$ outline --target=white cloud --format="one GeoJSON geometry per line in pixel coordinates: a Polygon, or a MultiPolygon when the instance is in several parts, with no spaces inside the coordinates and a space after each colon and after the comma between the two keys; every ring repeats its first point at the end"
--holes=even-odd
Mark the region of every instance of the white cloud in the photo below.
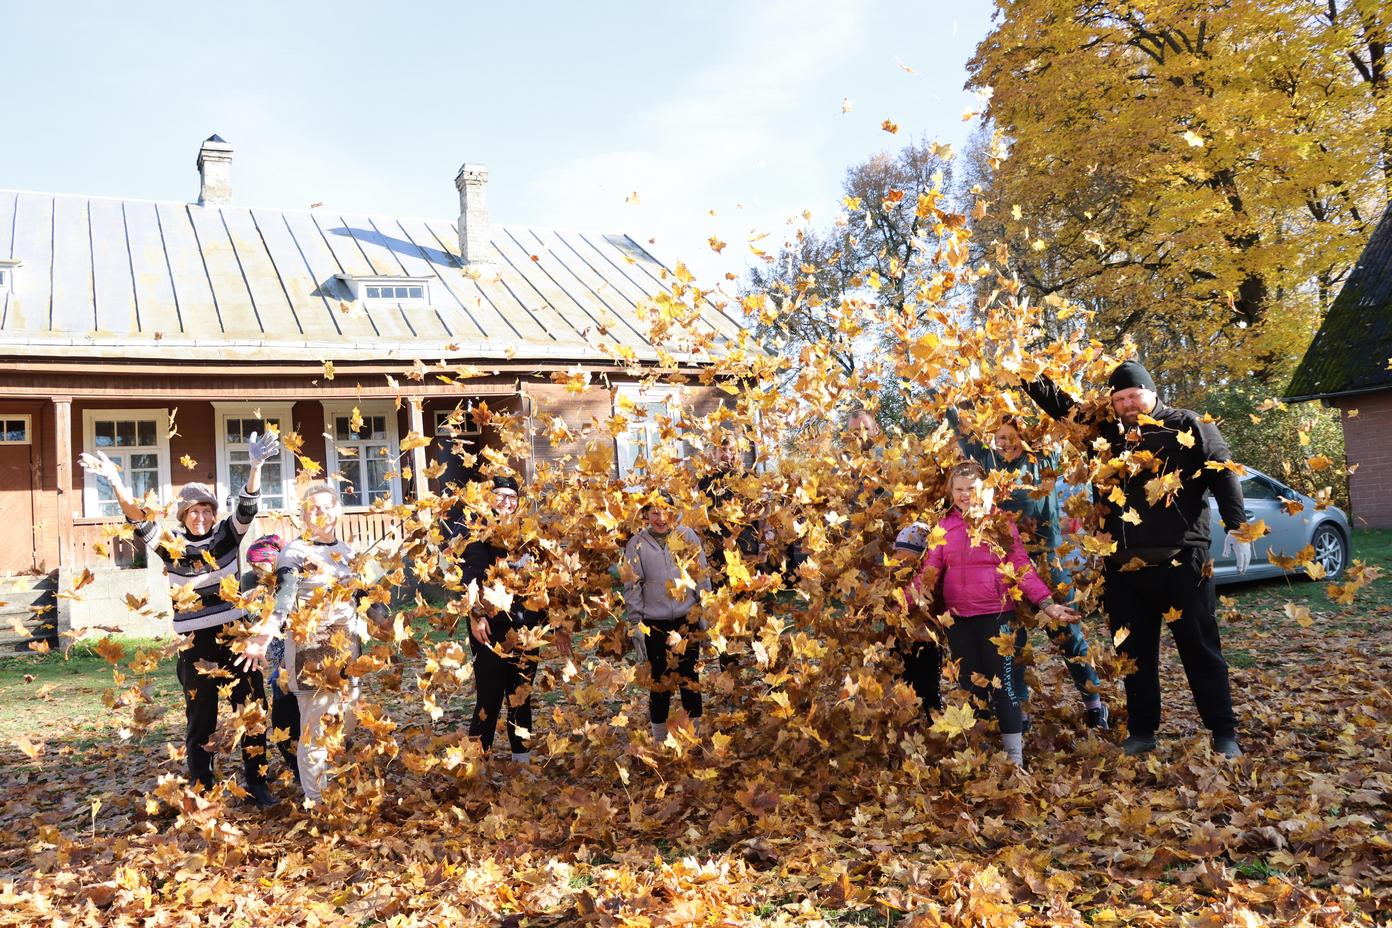
{"type": "MultiPolygon", "coordinates": [[[[549,225],[631,232],[655,238],[654,252],[665,260],[686,259],[705,280],[723,270],[742,270],[751,229],[779,232],[787,214],[813,204],[790,201],[818,184],[826,174],[817,154],[821,129],[809,127],[798,111],[817,104],[806,93],[822,71],[861,41],[863,7],[843,1],[817,5],[788,1],[755,5],[748,20],[731,27],[729,44],[714,51],[712,61],[684,79],[660,105],[636,113],[621,137],[626,146],[593,153],[552,167],[530,182],[526,196],[549,225]],[[713,233],[730,244],[722,256],[713,255],[705,242],[713,233]],[[638,204],[624,201],[636,191],[638,204]]],[[[825,101],[828,113],[839,114],[840,95],[825,101]]]]}

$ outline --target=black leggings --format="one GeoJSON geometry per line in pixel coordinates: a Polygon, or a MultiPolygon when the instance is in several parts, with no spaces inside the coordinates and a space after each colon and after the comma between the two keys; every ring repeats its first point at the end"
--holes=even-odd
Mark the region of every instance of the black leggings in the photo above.
{"type": "Polygon", "coordinates": [[[904,668],[903,675],[921,702],[925,713],[942,708],[940,685],[942,656],[939,644],[929,641],[917,641],[898,645],[904,668]]]}
{"type": "Polygon", "coordinates": [[[1002,734],[1020,734],[1024,728],[1020,694],[1014,688],[1014,644],[1013,611],[976,616],[956,617],[947,632],[953,659],[959,662],[958,686],[983,703],[992,705],[1002,734]],[[1003,656],[992,638],[1002,636],[1007,640],[1006,652],[1003,656]],[[989,680],[991,685],[985,688],[972,682],[973,673],[989,680]]]}
{"type": "Polygon", "coordinates": [[[490,751],[495,737],[498,719],[506,699],[507,734],[512,752],[519,755],[528,751],[527,738],[521,737],[518,728],[526,730],[529,738],[532,724],[531,687],[539,659],[539,651],[508,649],[507,636],[512,627],[509,622],[494,620],[490,622],[490,639],[509,655],[505,658],[470,635],[477,695],[475,706],[469,729],[469,736],[478,740],[484,752],[490,751]],[[525,698],[518,699],[515,694],[525,685],[525,698]]]}
{"type": "MultiPolygon", "coordinates": [[[[216,731],[220,687],[227,685],[224,678],[200,672],[197,665],[207,661],[231,675],[230,705],[239,710],[246,702],[255,701],[265,707],[263,679],[260,671],[245,671],[235,665],[236,656],[223,636],[223,626],[194,630],[191,645],[178,653],[176,672],[184,694],[187,722],[185,742],[188,771],[191,781],[210,787],[214,784],[213,756],[205,747],[216,731]]],[[[248,785],[264,784],[267,778],[266,733],[247,734],[241,739],[244,773],[248,785]]]]}
{"type": "Polygon", "coordinates": [[[646,646],[652,681],[649,706],[650,722],[657,724],[665,723],[669,715],[672,689],[679,689],[682,707],[692,720],[702,716],[702,698],[698,688],[698,675],[697,666],[700,650],[697,627],[683,619],[663,621],[644,620],[650,631],[646,634],[646,646]],[[677,655],[675,669],[670,666],[673,655],[669,655],[668,634],[674,630],[682,636],[681,653],[677,655]]]}

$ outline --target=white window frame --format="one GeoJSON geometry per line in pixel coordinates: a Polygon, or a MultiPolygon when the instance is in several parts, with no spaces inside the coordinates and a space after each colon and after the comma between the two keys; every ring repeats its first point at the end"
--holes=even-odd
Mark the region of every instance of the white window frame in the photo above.
{"type": "MultiPolygon", "coordinates": [[[[393,402],[389,400],[382,401],[344,402],[321,402],[324,416],[326,447],[326,466],[328,477],[336,487],[341,483],[340,478],[333,476],[340,472],[334,420],[338,416],[351,416],[353,408],[357,407],[362,416],[384,415],[391,468],[392,505],[400,505],[403,499],[400,472],[401,458],[397,411],[393,402]]],[[[344,506],[345,511],[355,512],[368,511],[371,507],[371,503],[361,506],[344,506]]]]}
{"type": "MultiPolygon", "coordinates": [[[[117,408],[113,409],[83,409],[83,450],[94,454],[97,450],[95,439],[95,422],[100,419],[123,420],[154,419],[156,427],[156,443],[153,447],[157,453],[158,496],[160,504],[167,504],[172,498],[171,466],[168,430],[168,419],[169,413],[167,408],[117,408]]],[[[84,518],[123,518],[123,516],[104,516],[100,511],[98,488],[99,478],[84,470],[83,499],[84,518]]],[[[120,454],[128,454],[125,449],[120,454]]]]}
{"type": "MultiPolygon", "coordinates": [[[[231,482],[225,423],[228,418],[255,418],[258,410],[263,418],[278,419],[282,433],[293,430],[293,403],[231,403],[214,401],[214,410],[216,445],[216,492],[220,500],[225,500],[234,494],[240,492],[241,487],[232,487],[231,482]]],[[[295,488],[295,456],[283,449],[278,453],[282,461],[282,486],[281,491],[285,504],[284,510],[265,510],[287,512],[293,510],[296,505],[295,488]]],[[[263,486],[262,495],[266,492],[263,486]]]]}
{"type": "Polygon", "coordinates": [[[349,288],[354,300],[370,304],[394,304],[427,306],[431,305],[430,277],[393,276],[358,276],[338,275],[349,288]],[[369,287],[377,289],[384,287],[404,287],[408,288],[417,287],[421,289],[421,296],[417,297],[408,296],[404,297],[391,296],[369,295],[369,287]]]}
{"type": "Polygon", "coordinates": [[[32,414],[20,414],[0,413],[0,445],[21,446],[33,445],[32,423],[32,414]],[[8,431],[4,428],[4,423],[22,421],[24,425],[24,440],[15,441],[7,438],[8,431]]]}
{"type": "Polygon", "coordinates": [[[18,268],[22,262],[18,260],[10,259],[0,259],[0,295],[9,292],[15,292],[14,279],[18,268]]]}
{"type": "MultiPolygon", "coordinates": [[[[637,405],[661,402],[669,408],[669,416],[675,420],[681,413],[680,402],[681,396],[680,387],[673,385],[656,385],[644,387],[638,384],[620,384],[617,389],[612,408],[613,415],[632,415],[619,407],[620,396],[637,405]]],[[[656,426],[655,419],[647,418],[641,421],[631,421],[629,428],[625,432],[615,436],[615,465],[620,479],[626,479],[638,473],[629,465],[625,465],[625,447],[632,447],[632,439],[628,436],[634,427],[641,427],[645,435],[645,445],[633,458],[649,456],[654,443],[648,430],[656,426]]],[[[689,448],[682,442],[679,456],[684,459],[690,456],[689,448]]]]}
{"type": "Polygon", "coordinates": [[[468,416],[467,422],[473,422],[472,428],[461,425],[452,433],[447,429],[446,423],[455,408],[434,410],[432,414],[435,436],[442,438],[452,438],[477,437],[482,435],[482,428],[473,417],[474,404],[470,400],[462,405],[468,416]]]}

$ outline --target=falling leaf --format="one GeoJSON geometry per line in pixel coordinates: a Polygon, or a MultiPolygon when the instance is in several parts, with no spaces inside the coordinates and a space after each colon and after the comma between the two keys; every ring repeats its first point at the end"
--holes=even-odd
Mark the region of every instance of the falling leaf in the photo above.
{"type": "Polygon", "coordinates": [[[886,132],[892,134],[896,134],[899,130],[899,126],[890,119],[885,119],[881,125],[881,129],[886,132]]]}
{"type": "Polygon", "coordinates": [[[326,380],[333,380],[335,376],[334,362],[325,360],[323,363],[323,375],[326,380]]]}
{"type": "Polygon", "coordinates": [[[181,456],[180,461],[181,465],[187,469],[193,470],[197,465],[197,461],[187,454],[181,456]]]}
{"type": "Polygon", "coordinates": [[[1184,139],[1190,147],[1203,147],[1205,144],[1204,139],[1192,130],[1188,130],[1182,134],[1184,139]]]}
{"type": "Polygon", "coordinates": [[[843,97],[841,104],[841,112],[844,114],[850,113],[853,108],[853,104],[849,97],[843,97]]]}
{"type": "Polygon", "coordinates": [[[1289,603],[1285,603],[1284,610],[1287,616],[1303,628],[1309,628],[1313,626],[1314,622],[1309,607],[1303,604],[1289,603]]]}

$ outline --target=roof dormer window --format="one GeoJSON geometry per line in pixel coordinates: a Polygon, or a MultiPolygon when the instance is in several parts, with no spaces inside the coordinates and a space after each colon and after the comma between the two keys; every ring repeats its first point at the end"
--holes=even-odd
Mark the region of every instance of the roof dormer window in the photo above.
{"type": "Polygon", "coordinates": [[[419,304],[430,304],[430,283],[428,278],[370,276],[352,277],[343,274],[342,278],[351,291],[354,299],[370,303],[419,304]]]}
{"type": "Polygon", "coordinates": [[[0,294],[12,292],[14,288],[14,275],[16,270],[20,263],[18,260],[14,260],[0,259],[0,294]]]}

